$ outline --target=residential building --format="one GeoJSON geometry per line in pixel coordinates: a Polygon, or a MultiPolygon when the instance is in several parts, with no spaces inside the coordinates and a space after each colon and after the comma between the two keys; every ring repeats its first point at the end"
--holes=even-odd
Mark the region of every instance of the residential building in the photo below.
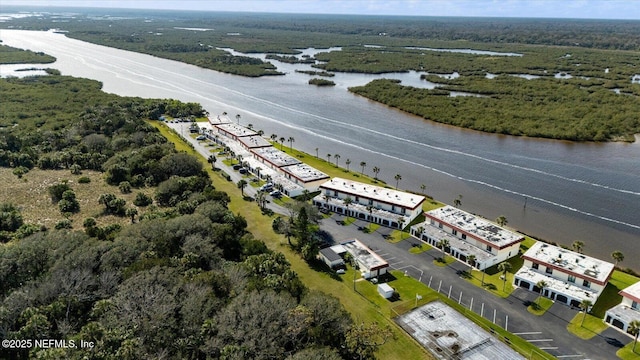
{"type": "Polygon", "coordinates": [[[424,214],[426,221],[411,227],[410,231],[411,235],[433,246],[439,247],[444,239],[448,244],[445,250],[455,258],[466,263],[472,254],[475,258],[474,267],[483,270],[519,254],[520,243],[524,240],[524,236],[501,227],[487,220],[457,208],[448,205],[443,207],[429,211],[424,214]]]}
{"type": "Polygon", "coordinates": [[[629,332],[629,323],[635,320],[640,321],[640,282],[638,282],[620,291],[619,293],[622,297],[621,303],[608,310],[605,315],[605,322],[625,332],[629,332]]]}
{"type": "Polygon", "coordinates": [[[297,159],[274,147],[265,147],[263,148],[256,148],[251,151],[253,154],[254,158],[266,165],[268,167],[275,170],[279,170],[281,167],[293,165],[302,163],[297,159]]]}
{"type": "Polygon", "coordinates": [[[250,135],[248,136],[242,136],[237,138],[240,144],[246,149],[250,149],[268,147],[272,147],[272,144],[263,137],[259,135],[250,135]]]}
{"type": "Polygon", "coordinates": [[[216,125],[215,126],[219,134],[223,135],[232,139],[238,141],[240,137],[249,136],[256,136],[257,132],[243,126],[237,124],[229,123],[225,123],[216,125]]]}
{"type": "Polygon", "coordinates": [[[542,291],[542,295],[561,303],[576,307],[584,300],[589,300],[594,304],[606,286],[614,270],[614,264],[556,246],[541,242],[537,242],[523,254],[524,263],[522,267],[514,276],[514,285],[536,292],[542,291]],[[543,289],[538,288],[539,281],[544,281],[545,285],[543,289]]]}
{"type": "Polygon", "coordinates": [[[425,197],[419,195],[358,182],[341,178],[334,178],[319,185],[321,193],[313,199],[314,205],[345,215],[390,227],[397,228],[407,225],[421,213],[425,197]]]}
{"type": "Polygon", "coordinates": [[[293,165],[280,167],[280,169],[285,177],[298,185],[302,186],[310,192],[314,192],[318,190],[320,184],[324,183],[329,177],[328,175],[304,163],[301,163],[293,165]]]}
{"type": "Polygon", "coordinates": [[[322,261],[328,266],[333,269],[339,267],[344,267],[344,261],[340,255],[335,251],[331,248],[327,247],[320,250],[318,256],[318,258],[322,261]]]}

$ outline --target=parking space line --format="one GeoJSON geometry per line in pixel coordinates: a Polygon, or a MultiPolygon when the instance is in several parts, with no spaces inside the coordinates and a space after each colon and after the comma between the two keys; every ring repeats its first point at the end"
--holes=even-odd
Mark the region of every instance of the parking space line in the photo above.
{"type": "Polygon", "coordinates": [[[537,332],[526,332],[512,333],[515,335],[537,335],[543,333],[539,331],[537,332]]]}
{"type": "Polygon", "coordinates": [[[532,340],[527,340],[525,341],[532,342],[536,342],[549,341],[553,341],[553,339],[530,339],[532,340]]]}

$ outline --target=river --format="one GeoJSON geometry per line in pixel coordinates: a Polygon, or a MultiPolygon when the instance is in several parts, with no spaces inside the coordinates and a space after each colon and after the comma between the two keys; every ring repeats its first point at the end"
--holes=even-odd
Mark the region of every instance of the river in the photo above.
{"type": "Polygon", "coordinates": [[[44,66],[59,69],[63,74],[103,81],[105,91],[121,95],[176,99],[201,103],[213,115],[226,111],[233,116],[240,114],[242,124],[252,123],[256,129],[287,138],[294,137],[294,147],[322,156],[340,154],[339,163],[343,166],[348,157],[351,161],[351,169],[361,170],[360,162],[365,161],[368,175],[374,166],[380,167],[379,177],[395,187],[395,174],[401,174],[399,188],[420,192],[420,184],[426,185],[426,193],[449,203],[462,194],[462,208],[490,219],[505,215],[510,227],[535,236],[567,245],[576,240],[584,241],[586,254],[609,260],[612,251],[621,250],[627,259],[620,265],[640,269],[640,143],[578,143],[488,134],[435,123],[392,109],[348,92],[346,87],[365,84],[372,79],[384,77],[401,79],[404,84],[420,85],[419,73],[406,73],[381,75],[339,74],[330,79],[337,84],[333,87],[308,86],[309,75],[295,73],[295,69],[309,69],[308,65],[273,63],[288,75],[257,78],[248,78],[220,73],[177,62],[87,43],[50,32],[0,30],[0,37],[6,45],[44,52],[58,58],[55,63],[44,66]]]}

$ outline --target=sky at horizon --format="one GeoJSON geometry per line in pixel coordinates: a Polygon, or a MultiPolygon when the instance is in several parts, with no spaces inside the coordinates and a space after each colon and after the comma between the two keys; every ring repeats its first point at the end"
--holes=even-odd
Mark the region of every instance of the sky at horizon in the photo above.
{"type": "Polygon", "coordinates": [[[498,17],[609,19],[640,20],[640,0],[237,0],[233,1],[223,0],[95,0],[1,0],[0,13],[3,6],[13,5],[22,6],[89,7],[112,8],[223,11],[294,13],[377,15],[447,16],[498,17]]]}

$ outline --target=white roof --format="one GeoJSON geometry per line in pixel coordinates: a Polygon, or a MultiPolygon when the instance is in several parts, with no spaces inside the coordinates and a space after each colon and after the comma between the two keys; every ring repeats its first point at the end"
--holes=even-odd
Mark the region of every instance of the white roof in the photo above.
{"type": "Polygon", "coordinates": [[[219,124],[215,125],[217,128],[227,132],[237,137],[246,136],[252,136],[257,135],[257,132],[240,125],[231,123],[222,123],[224,124],[219,124]]]}
{"type": "Polygon", "coordinates": [[[311,182],[328,178],[330,176],[304,163],[300,163],[295,165],[285,166],[281,167],[281,170],[288,173],[304,182],[311,182]]]}
{"type": "Polygon", "coordinates": [[[385,292],[393,292],[394,290],[391,286],[386,283],[380,283],[382,284],[378,284],[378,288],[383,290],[385,292]]]}
{"type": "Polygon", "coordinates": [[[547,264],[554,268],[561,269],[565,272],[574,274],[581,278],[587,278],[602,284],[606,282],[614,269],[614,264],[559,247],[542,242],[537,242],[526,251],[523,257],[537,263],[547,264]]]}
{"type": "Polygon", "coordinates": [[[620,294],[625,297],[633,299],[635,301],[640,302],[640,282],[636,282],[636,283],[620,291],[620,294]]]}
{"type": "Polygon", "coordinates": [[[230,118],[226,115],[218,115],[215,117],[208,117],[208,122],[212,125],[217,125],[227,123],[231,123],[231,122],[230,118]]]}
{"type": "Polygon", "coordinates": [[[390,265],[374,252],[365,245],[356,239],[352,239],[342,243],[344,247],[353,257],[359,264],[366,268],[366,271],[371,271],[387,267],[390,265]]]}
{"type": "Polygon", "coordinates": [[[265,139],[261,136],[257,135],[253,135],[251,136],[246,136],[238,138],[238,140],[248,148],[268,147],[272,146],[270,142],[265,139]]]}
{"type": "Polygon", "coordinates": [[[301,163],[301,161],[289,155],[284,152],[273,147],[266,147],[262,148],[251,149],[253,153],[278,167],[292,165],[301,163]]]}
{"type": "Polygon", "coordinates": [[[426,212],[425,216],[434,218],[448,224],[452,227],[477,237],[482,240],[502,248],[523,240],[524,236],[505,229],[489,221],[452,206],[447,205],[443,207],[426,212]]]}
{"type": "Polygon", "coordinates": [[[410,209],[414,209],[425,201],[425,197],[419,195],[368,184],[358,182],[336,177],[320,185],[321,188],[338,191],[339,192],[374,200],[399,206],[410,209]]]}

